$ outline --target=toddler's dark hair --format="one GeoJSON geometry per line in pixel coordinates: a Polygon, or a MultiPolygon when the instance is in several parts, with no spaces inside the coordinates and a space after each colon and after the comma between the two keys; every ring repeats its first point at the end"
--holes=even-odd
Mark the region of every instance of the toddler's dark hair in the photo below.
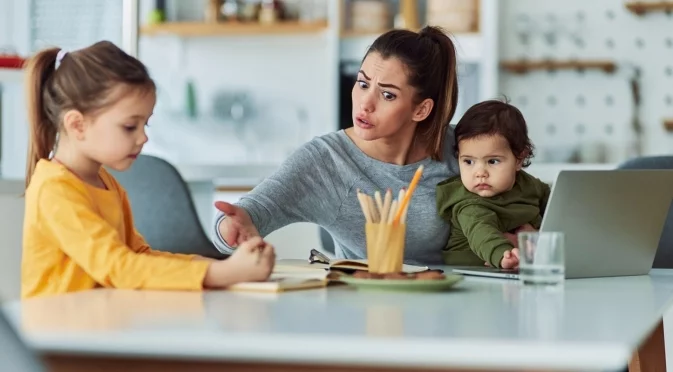
{"type": "Polygon", "coordinates": [[[507,141],[510,148],[518,160],[522,161],[522,166],[526,167],[530,165],[530,161],[534,155],[534,147],[528,136],[527,125],[523,116],[519,109],[505,101],[493,100],[489,100],[476,104],[469,108],[458,123],[455,129],[455,140],[454,151],[458,157],[458,145],[460,141],[474,138],[482,136],[497,135],[502,135],[507,141]]]}

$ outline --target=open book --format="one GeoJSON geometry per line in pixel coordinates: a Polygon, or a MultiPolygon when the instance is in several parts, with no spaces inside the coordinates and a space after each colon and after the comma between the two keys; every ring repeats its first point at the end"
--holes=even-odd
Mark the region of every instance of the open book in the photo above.
{"type": "MultiPolygon", "coordinates": [[[[332,270],[341,271],[367,271],[368,267],[367,260],[363,259],[339,259],[335,260],[328,257],[316,250],[311,250],[311,254],[308,260],[296,259],[281,259],[276,262],[276,269],[283,272],[322,271],[332,270]]],[[[428,266],[420,266],[404,264],[402,268],[403,272],[408,273],[416,273],[429,270],[428,266]]]]}
{"type": "MultiPolygon", "coordinates": [[[[303,259],[283,259],[277,260],[272,274],[266,282],[248,282],[231,285],[227,290],[238,291],[279,292],[326,287],[331,282],[338,281],[339,272],[368,271],[367,260],[331,260],[320,252],[312,249],[309,260],[303,259]]],[[[402,269],[406,273],[416,273],[429,270],[428,266],[418,266],[405,264],[402,269]]]]}
{"type": "Polygon", "coordinates": [[[336,279],[336,277],[323,269],[296,270],[295,268],[276,264],[270,278],[264,282],[246,282],[233,285],[227,288],[228,290],[237,291],[277,292],[281,292],[297,290],[319,288],[326,287],[332,279],[336,279]]]}

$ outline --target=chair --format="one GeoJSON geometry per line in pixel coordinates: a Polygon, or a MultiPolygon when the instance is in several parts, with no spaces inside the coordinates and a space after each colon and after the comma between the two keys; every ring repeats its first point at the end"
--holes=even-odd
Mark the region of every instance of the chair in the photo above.
{"type": "Polygon", "coordinates": [[[322,244],[322,252],[327,254],[331,256],[335,256],[335,244],[333,238],[329,232],[323,228],[319,227],[321,246],[322,244]]]}
{"type": "MultiPolygon", "coordinates": [[[[662,233],[652,268],[673,268],[673,202],[665,221],[662,233]]],[[[673,156],[649,156],[630,159],[619,165],[617,169],[668,169],[673,170],[673,156]]]]}
{"type": "Polygon", "coordinates": [[[157,250],[175,253],[194,254],[217,259],[221,259],[226,257],[215,248],[204,231],[197,214],[189,189],[179,173],[170,163],[157,157],[148,155],[140,155],[129,170],[123,172],[109,171],[127,191],[130,201],[136,229],[140,232],[151,247],[157,250]]]}
{"type": "Polygon", "coordinates": [[[43,372],[47,371],[46,367],[43,363],[38,354],[29,348],[23,341],[15,329],[9,322],[4,313],[0,312],[0,371],[43,372]]]}

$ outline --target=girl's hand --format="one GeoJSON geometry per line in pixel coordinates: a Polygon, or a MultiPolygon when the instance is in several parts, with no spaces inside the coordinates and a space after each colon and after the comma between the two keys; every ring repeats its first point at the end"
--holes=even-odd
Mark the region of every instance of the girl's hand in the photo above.
{"type": "Polygon", "coordinates": [[[275,254],[274,247],[264,241],[259,237],[255,237],[242,243],[239,247],[228,259],[212,263],[207,272],[204,281],[204,287],[209,288],[223,288],[238,283],[264,281],[268,279],[275,265],[275,254]]]}

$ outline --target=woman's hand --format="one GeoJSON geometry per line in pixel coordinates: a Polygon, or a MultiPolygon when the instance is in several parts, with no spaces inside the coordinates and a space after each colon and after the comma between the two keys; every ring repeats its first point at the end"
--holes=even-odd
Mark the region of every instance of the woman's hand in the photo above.
{"type": "Polygon", "coordinates": [[[227,217],[222,220],[218,227],[220,233],[226,244],[233,248],[237,247],[240,244],[252,238],[260,236],[249,215],[244,209],[226,202],[219,201],[215,202],[215,207],[224,213],[227,217]]]}

